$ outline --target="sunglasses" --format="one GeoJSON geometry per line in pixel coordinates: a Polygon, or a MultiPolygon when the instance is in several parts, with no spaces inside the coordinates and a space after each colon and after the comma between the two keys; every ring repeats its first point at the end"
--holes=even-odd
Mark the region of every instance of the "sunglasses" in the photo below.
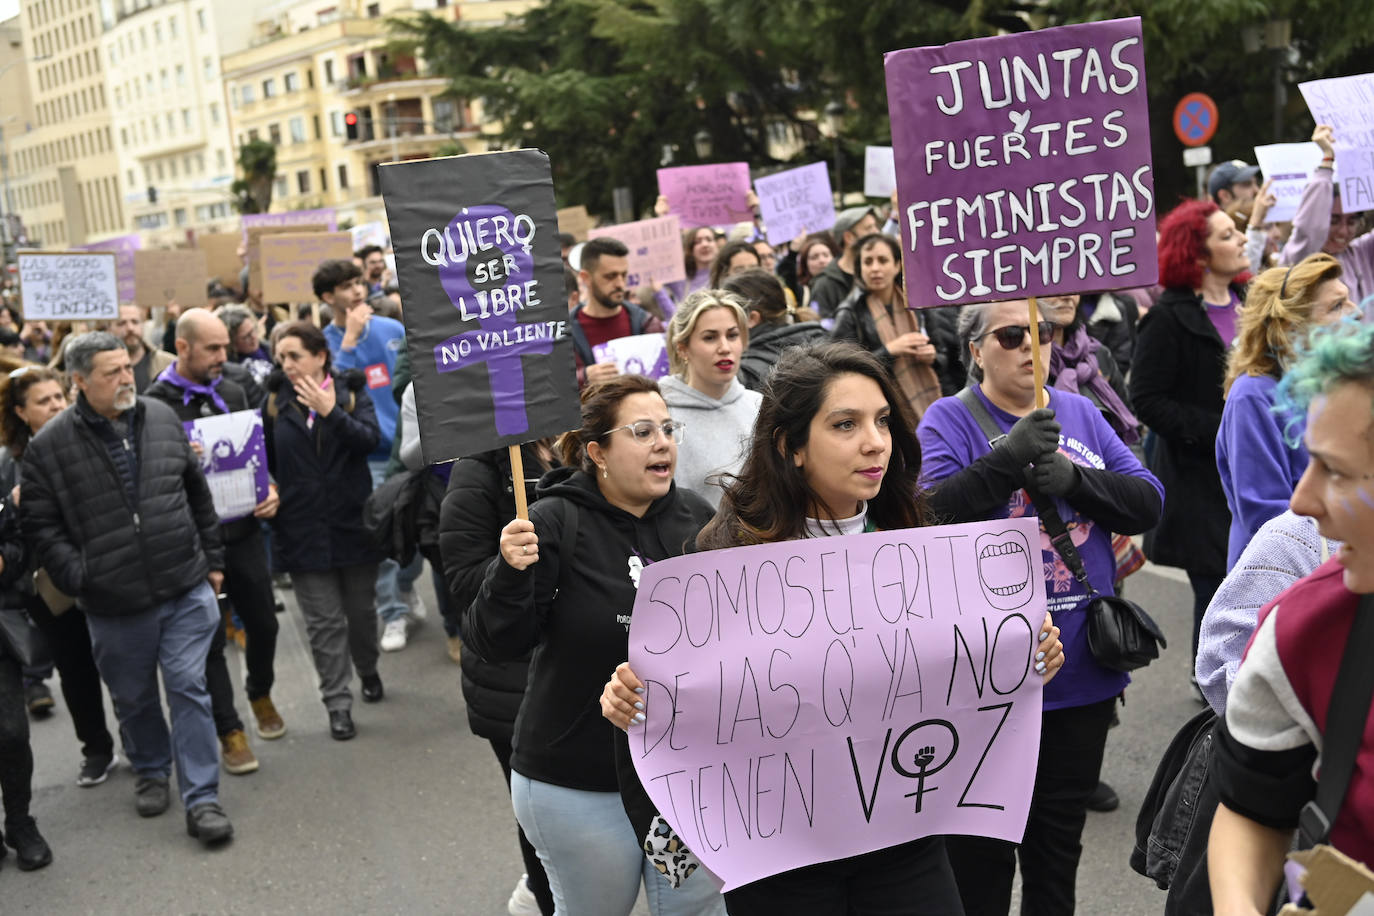
{"type": "MultiPolygon", "coordinates": [[[[977,338],[978,341],[988,336],[994,336],[1002,347],[1007,350],[1014,350],[1021,346],[1030,330],[1029,326],[1006,326],[986,332],[977,338]]],[[[1055,326],[1052,322],[1041,321],[1037,323],[1038,337],[1041,345],[1046,345],[1052,342],[1055,326]]]]}

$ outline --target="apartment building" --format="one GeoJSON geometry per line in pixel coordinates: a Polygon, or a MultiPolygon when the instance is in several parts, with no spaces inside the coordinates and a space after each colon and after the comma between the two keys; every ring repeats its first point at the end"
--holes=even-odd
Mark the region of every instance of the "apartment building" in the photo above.
{"type": "Polygon", "coordinates": [[[20,19],[17,15],[0,23],[0,213],[4,219],[0,223],[0,240],[7,244],[28,239],[18,223],[10,218],[12,214],[17,215],[15,199],[11,182],[11,150],[13,138],[29,130],[35,120],[28,83],[23,37],[20,19]]]}

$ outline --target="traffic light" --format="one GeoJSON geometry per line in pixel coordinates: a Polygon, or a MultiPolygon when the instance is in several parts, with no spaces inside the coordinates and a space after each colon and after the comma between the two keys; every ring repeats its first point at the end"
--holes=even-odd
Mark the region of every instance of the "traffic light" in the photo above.
{"type": "Polygon", "coordinates": [[[352,141],[359,139],[359,118],[356,111],[349,111],[344,116],[344,120],[346,131],[346,139],[352,141]]]}

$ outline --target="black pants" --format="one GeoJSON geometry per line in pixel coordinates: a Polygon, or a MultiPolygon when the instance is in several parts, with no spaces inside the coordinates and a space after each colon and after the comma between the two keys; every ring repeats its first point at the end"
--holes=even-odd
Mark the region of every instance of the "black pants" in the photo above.
{"type": "MultiPolygon", "coordinates": [[[[274,660],[279,629],[264,544],[260,532],[254,531],[251,535],[226,545],[225,590],[243,626],[246,638],[247,676],[244,688],[250,701],[269,694],[274,682],[274,660]]],[[[222,737],[232,731],[242,729],[243,725],[234,707],[233,688],[225,658],[226,637],[223,625],[217,629],[207,657],[206,675],[217,733],[222,737]]]]}
{"type": "MultiPolygon", "coordinates": [[[[522,828],[517,824],[518,841],[527,876],[527,883],[537,902],[543,915],[552,916],[555,908],[546,873],[536,851],[525,835],[522,828]]],[[[510,759],[512,750],[509,740],[488,739],[490,744],[500,763],[509,793],[511,777],[510,759]]]]}
{"type": "Polygon", "coordinates": [[[785,913],[789,916],[960,916],[963,912],[942,837],[932,837],[835,861],[802,867],[751,883],[723,894],[729,916],[768,916],[785,913]]]}
{"type": "Polygon", "coordinates": [[[40,597],[34,596],[27,605],[30,615],[46,639],[61,680],[61,690],[84,756],[88,758],[112,757],[114,752],[113,740],[106,724],[102,683],[92,655],[91,638],[84,613],[74,606],[59,616],[54,616],[40,597]]]}
{"type": "Polygon", "coordinates": [[[17,661],[0,649],[0,796],[3,800],[6,829],[17,825],[29,817],[33,757],[29,741],[29,728],[21,668],[17,661]]]}
{"type": "Polygon", "coordinates": [[[1074,913],[1076,874],[1082,850],[1081,839],[1089,799],[1098,782],[1107,733],[1116,702],[1115,698],[1090,705],[1044,712],[1043,716],[1038,768],[1026,830],[1020,846],[1000,840],[977,837],[946,837],[949,857],[967,916],[1008,916],[1013,882],[1019,855],[1022,880],[1022,916],[1069,916],[1074,913]]]}
{"type": "Polygon", "coordinates": [[[1192,660],[1194,664],[1190,666],[1190,674],[1194,670],[1198,648],[1201,624],[1206,611],[1225,576],[1192,571],[1187,573],[1194,597],[1194,609],[1192,635],[1192,660]]]}

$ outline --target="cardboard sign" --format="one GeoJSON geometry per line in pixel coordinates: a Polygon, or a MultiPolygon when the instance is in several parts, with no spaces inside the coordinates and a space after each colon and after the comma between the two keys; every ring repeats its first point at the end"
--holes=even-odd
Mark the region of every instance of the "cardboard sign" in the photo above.
{"type": "Polygon", "coordinates": [[[1298,84],[1317,124],[1327,124],[1333,126],[1333,141],[1342,206],[1345,212],[1354,212],[1374,209],[1374,72],[1360,75],[1317,80],[1298,84]]]}
{"type": "Polygon", "coordinates": [[[200,462],[210,488],[215,508],[222,523],[251,516],[256,506],[269,496],[269,480],[263,423],[260,413],[254,409],[200,418],[184,423],[189,441],[200,445],[200,462]]]}
{"type": "Polygon", "coordinates": [[[1153,185],[1143,47],[1139,17],[1083,24],[888,53],[885,63],[899,199],[906,291],[913,308],[1153,285],[1158,277],[1153,185]]]}
{"type": "Polygon", "coordinates": [[[647,284],[652,280],[661,285],[686,280],[680,219],[672,214],[663,217],[592,229],[588,238],[609,237],[622,242],[629,248],[629,275],[626,285],[631,289],[647,284]]]}
{"type": "Polygon", "coordinates": [[[110,252],[92,252],[76,251],[54,252],[20,251],[17,256],[23,316],[27,320],[82,320],[118,318],[119,296],[116,255],[110,252]]]}
{"type": "Polygon", "coordinates": [[[397,263],[425,464],[432,464],[565,432],[581,424],[550,164],[546,154],[538,150],[516,150],[382,165],[380,180],[397,263]]]}
{"type": "Polygon", "coordinates": [[[593,354],[598,362],[614,361],[621,374],[638,374],[654,379],[662,378],[670,373],[670,365],[665,336],[661,333],[651,333],[618,338],[593,346],[593,354]]]}
{"type": "Polygon", "coordinates": [[[867,146],[865,152],[864,195],[867,197],[889,198],[896,189],[895,160],[892,146],[867,146]]]}
{"type": "Polygon", "coordinates": [[[1272,182],[1271,191],[1277,200],[1266,214],[1266,222],[1288,222],[1295,218],[1302,193],[1322,158],[1321,149],[1315,142],[1274,144],[1255,147],[1256,160],[1262,171],[1263,180],[1272,182]]]}
{"type": "Polygon", "coordinates": [[[256,214],[244,214],[241,219],[245,241],[247,241],[249,228],[272,227],[298,227],[295,231],[307,231],[303,227],[325,226],[324,231],[333,232],[337,230],[336,211],[330,207],[321,209],[292,211],[280,213],[256,214]]]}
{"type": "Polygon", "coordinates": [[[75,251],[112,252],[116,255],[119,298],[121,302],[134,303],[136,295],[134,253],[142,248],[142,237],[136,233],[74,247],[75,251]]]}
{"type": "Polygon", "coordinates": [[[147,308],[162,307],[173,301],[186,308],[207,306],[208,261],[205,252],[197,249],[180,250],[155,250],[139,251],[134,254],[136,303],[147,308]]]}
{"type": "Polygon", "coordinates": [[[197,234],[196,247],[205,253],[206,261],[206,273],[209,278],[218,279],[222,284],[237,289],[239,285],[240,272],[243,265],[237,251],[242,242],[240,233],[226,233],[224,234],[197,234]]]}
{"type": "Polygon", "coordinates": [[[668,199],[671,213],[678,216],[684,229],[706,226],[725,226],[740,222],[752,221],[753,214],[748,205],[750,182],[748,164],[741,162],[710,165],[688,166],[659,169],[657,173],[659,193],[668,199]]]}
{"type": "Polygon", "coordinates": [[[593,226],[593,221],[584,205],[557,209],[557,220],[559,227],[559,231],[571,234],[577,242],[586,241],[593,226]]]}
{"type": "Polygon", "coordinates": [[[774,245],[782,245],[803,233],[827,230],[835,223],[834,203],[826,163],[815,163],[761,178],[755,182],[755,190],[759,200],[760,213],[767,229],[767,240],[774,245]]]}
{"type": "Polygon", "coordinates": [[[629,662],[645,686],[646,722],[631,728],[628,741],[638,776],[654,803],[686,845],[728,890],[797,867],[869,852],[930,835],[964,834],[1020,841],[1026,824],[1039,750],[1042,681],[1032,668],[1046,606],[1036,518],[1028,518],[810,539],[692,554],[651,564],[642,569],[629,635],[629,662]]]}
{"type": "MultiPolygon", "coordinates": [[[[334,231],[327,223],[296,226],[266,225],[246,227],[246,255],[250,269],[249,280],[249,289],[260,294],[263,290],[263,276],[261,254],[261,240],[266,236],[286,234],[321,234],[330,233],[334,231]]],[[[269,303],[275,300],[264,299],[269,303]]],[[[350,250],[348,257],[353,256],[350,250]]],[[[313,299],[313,293],[308,298],[313,299]]]]}
{"type": "Polygon", "coordinates": [[[315,300],[312,284],[312,276],[322,261],[330,259],[351,259],[353,251],[351,235],[346,232],[331,233],[287,233],[267,235],[260,238],[260,255],[264,302],[309,302],[315,300]]]}

